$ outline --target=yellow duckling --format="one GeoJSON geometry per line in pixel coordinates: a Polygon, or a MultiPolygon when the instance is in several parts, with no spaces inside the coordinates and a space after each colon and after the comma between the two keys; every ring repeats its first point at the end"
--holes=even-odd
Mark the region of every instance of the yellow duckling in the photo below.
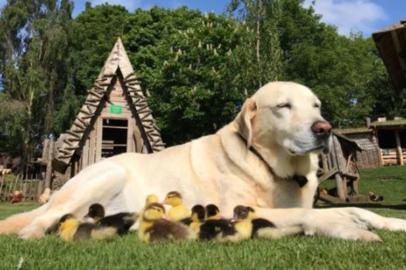
{"type": "Polygon", "coordinates": [[[73,241],[89,239],[93,239],[100,240],[109,239],[117,235],[117,231],[113,228],[109,227],[109,228],[98,227],[92,223],[81,223],[74,215],[70,214],[65,214],[60,220],[58,224],[58,234],[60,238],[66,241],[73,241]]]}
{"type": "Polygon", "coordinates": [[[234,208],[234,221],[233,226],[235,230],[235,233],[226,237],[225,236],[225,240],[229,240],[234,242],[251,238],[253,230],[253,225],[252,221],[255,217],[255,212],[253,208],[239,205],[234,208]]]}
{"type": "Polygon", "coordinates": [[[239,205],[234,208],[234,216],[235,222],[234,227],[237,233],[236,236],[231,237],[231,240],[242,240],[250,238],[258,238],[275,239],[279,239],[286,236],[295,235],[305,232],[301,226],[290,226],[277,228],[272,222],[266,219],[262,218],[257,218],[256,214],[254,209],[248,206],[243,206],[239,205]]]}
{"type": "Polygon", "coordinates": [[[180,223],[169,221],[163,218],[165,214],[165,209],[162,204],[156,203],[152,203],[146,207],[141,218],[138,234],[139,239],[144,242],[156,242],[166,240],[178,240],[191,239],[194,237],[190,229],[186,226],[180,223]]]}
{"type": "Polygon", "coordinates": [[[191,216],[191,210],[184,205],[183,202],[182,197],[180,193],[176,191],[170,191],[166,196],[165,201],[164,199],[164,204],[167,204],[171,206],[171,208],[168,212],[168,216],[169,220],[174,221],[180,221],[191,216]]]}
{"type": "Polygon", "coordinates": [[[154,194],[149,194],[146,198],[145,202],[145,206],[146,206],[153,203],[158,203],[159,201],[158,196],[154,194]]]}

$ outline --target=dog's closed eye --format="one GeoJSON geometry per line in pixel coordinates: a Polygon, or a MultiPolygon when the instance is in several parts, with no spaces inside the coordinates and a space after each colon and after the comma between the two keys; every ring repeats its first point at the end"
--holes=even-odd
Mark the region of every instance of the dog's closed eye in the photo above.
{"type": "Polygon", "coordinates": [[[279,109],[285,108],[290,109],[292,108],[292,106],[289,102],[285,102],[283,103],[278,104],[275,106],[279,109]]]}

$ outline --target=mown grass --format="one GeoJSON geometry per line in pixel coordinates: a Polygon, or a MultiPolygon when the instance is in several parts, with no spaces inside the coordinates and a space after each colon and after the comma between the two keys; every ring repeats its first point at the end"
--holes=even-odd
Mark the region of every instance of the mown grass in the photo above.
{"type": "MultiPolygon", "coordinates": [[[[179,243],[145,244],[138,241],[136,235],[132,234],[108,242],[86,241],[78,243],[66,243],[53,236],[40,240],[23,241],[13,236],[0,236],[0,269],[16,269],[20,262],[21,269],[255,269],[406,269],[406,233],[378,231],[384,242],[380,243],[368,243],[340,240],[323,237],[294,237],[275,241],[251,240],[235,244],[220,244],[209,242],[187,242],[179,243]]],[[[394,205],[405,204],[406,192],[406,167],[394,167],[362,171],[361,191],[366,192],[371,190],[385,196],[385,205],[369,209],[385,215],[406,218],[406,211],[386,208],[386,203],[390,208],[394,205]]],[[[0,218],[36,206],[28,203],[12,206],[5,204],[0,204],[0,218]]]]}

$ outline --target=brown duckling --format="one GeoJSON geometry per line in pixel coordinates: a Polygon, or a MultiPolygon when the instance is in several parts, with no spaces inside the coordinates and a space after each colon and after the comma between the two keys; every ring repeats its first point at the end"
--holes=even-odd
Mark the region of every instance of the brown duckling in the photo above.
{"type": "Polygon", "coordinates": [[[140,224],[138,232],[139,239],[144,242],[157,242],[167,240],[181,240],[192,239],[194,238],[193,234],[189,228],[183,224],[176,222],[167,220],[163,218],[165,214],[165,209],[162,204],[156,203],[152,203],[145,208],[143,212],[143,216],[141,217],[140,224]]]}

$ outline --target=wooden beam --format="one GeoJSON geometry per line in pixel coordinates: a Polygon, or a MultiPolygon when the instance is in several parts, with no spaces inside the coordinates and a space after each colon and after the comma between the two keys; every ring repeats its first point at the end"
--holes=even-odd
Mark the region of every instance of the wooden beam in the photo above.
{"type": "Polygon", "coordinates": [[[395,130],[394,133],[395,131],[396,146],[397,158],[399,163],[397,164],[401,165],[404,165],[403,155],[402,150],[400,138],[399,134],[399,130],[395,130]]]}
{"type": "Polygon", "coordinates": [[[341,173],[336,173],[335,176],[336,181],[337,193],[338,197],[342,200],[345,201],[347,197],[346,188],[346,184],[345,179],[342,178],[340,174],[341,173]]]}
{"type": "Polygon", "coordinates": [[[52,174],[53,170],[52,167],[52,163],[54,156],[54,148],[55,142],[53,138],[50,138],[48,142],[49,144],[47,162],[47,164],[45,178],[45,188],[51,188],[52,178],[52,174]]]}

